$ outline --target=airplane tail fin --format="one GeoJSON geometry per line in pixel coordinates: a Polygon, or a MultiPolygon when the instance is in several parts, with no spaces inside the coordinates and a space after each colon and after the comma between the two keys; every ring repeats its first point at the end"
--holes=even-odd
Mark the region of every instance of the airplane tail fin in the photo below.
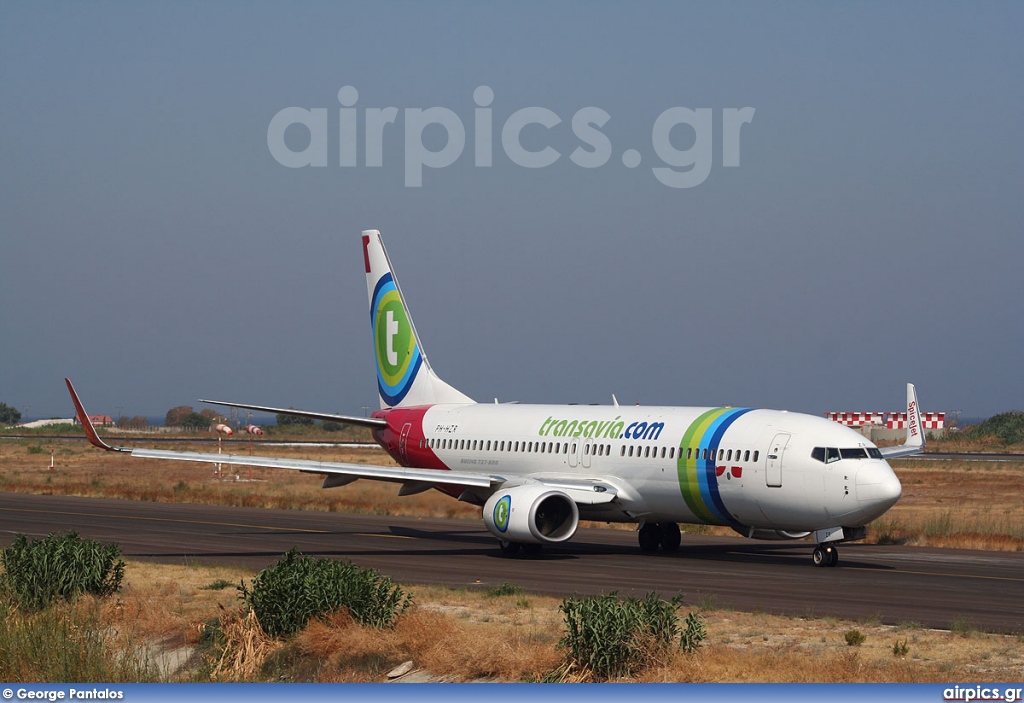
{"type": "Polygon", "coordinates": [[[362,239],[380,403],[382,408],[454,403],[473,403],[473,400],[439,378],[430,367],[392,268],[378,230],[362,231],[362,239]]]}
{"type": "Polygon", "coordinates": [[[923,452],[926,442],[924,428],[915,386],[911,383],[907,383],[907,425],[906,438],[904,444],[891,447],[881,448],[881,452],[886,459],[912,455],[923,452]]]}

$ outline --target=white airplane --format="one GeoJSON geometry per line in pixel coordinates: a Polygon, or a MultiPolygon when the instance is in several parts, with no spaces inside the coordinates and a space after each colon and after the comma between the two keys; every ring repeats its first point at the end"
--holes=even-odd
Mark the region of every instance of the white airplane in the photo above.
{"type": "Polygon", "coordinates": [[[908,428],[904,445],[880,449],[853,430],[822,417],[776,410],[728,407],[643,407],[477,403],[439,378],[429,364],[377,229],[361,233],[381,409],[366,418],[209,400],[201,402],[366,426],[399,467],[109,446],[98,437],[70,381],[65,379],[88,437],[95,446],[140,457],[290,469],[324,475],[323,488],[342,486],[361,478],[401,483],[400,496],[436,489],[482,508],[482,520],[505,554],[529,553],[573,538],[580,520],[637,523],[640,550],[675,552],[681,544],[679,523],[729,526],[745,537],[759,539],[801,539],[812,535],[815,566],[835,566],[838,562],[837,543],[865,538],[867,524],[885,513],[901,496],[901,484],[885,459],[922,452],[925,441],[914,385],[907,384],[908,428]]]}

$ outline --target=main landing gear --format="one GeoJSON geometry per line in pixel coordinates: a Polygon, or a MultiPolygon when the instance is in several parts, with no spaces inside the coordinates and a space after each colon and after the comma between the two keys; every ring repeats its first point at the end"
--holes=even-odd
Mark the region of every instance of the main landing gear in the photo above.
{"type": "Polygon", "coordinates": [[[539,555],[542,550],[542,545],[531,543],[522,543],[512,542],[503,539],[498,541],[501,554],[508,557],[522,556],[531,557],[539,555]]]}
{"type": "Polygon", "coordinates": [[[638,532],[638,538],[640,549],[645,552],[654,552],[660,547],[667,552],[675,552],[679,547],[682,540],[680,530],[677,523],[643,523],[638,532]]]}
{"type": "Polygon", "coordinates": [[[834,567],[838,564],[839,558],[837,547],[830,545],[817,545],[814,550],[812,556],[813,564],[817,567],[834,567]]]}

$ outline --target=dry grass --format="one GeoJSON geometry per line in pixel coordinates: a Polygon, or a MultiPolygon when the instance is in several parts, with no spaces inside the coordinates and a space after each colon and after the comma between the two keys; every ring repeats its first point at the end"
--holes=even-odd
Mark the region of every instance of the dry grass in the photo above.
{"type": "MultiPolygon", "coordinates": [[[[36,441],[0,441],[0,491],[116,498],[136,500],[371,514],[448,518],[479,518],[479,509],[434,491],[400,498],[396,484],[362,481],[343,488],[321,489],[322,477],[295,471],[226,466],[221,476],[215,475],[213,465],[177,461],[141,460],[100,451],[81,443],[36,441]],[[56,470],[48,470],[51,447],[56,451],[56,470]]],[[[299,459],[396,465],[387,454],[376,448],[358,449],[326,447],[261,447],[255,442],[256,453],[299,459]]],[[[214,444],[162,444],[157,448],[189,451],[217,452],[214,444]]]]}
{"type": "Polygon", "coordinates": [[[236,609],[220,617],[220,631],[224,638],[222,651],[212,657],[212,668],[209,677],[215,681],[252,681],[258,677],[267,658],[280,649],[281,643],[268,637],[262,628],[253,611],[244,612],[236,609]]]}
{"type": "Polygon", "coordinates": [[[239,601],[236,587],[243,579],[253,576],[248,570],[228,567],[186,566],[173,566],[144,562],[130,562],[121,592],[115,596],[102,601],[104,619],[112,626],[126,633],[165,645],[193,645],[199,641],[203,632],[202,624],[236,607],[239,601]],[[224,582],[231,584],[223,587],[224,582]]]}
{"type": "MultiPolygon", "coordinates": [[[[104,619],[113,630],[131,630],[133,638],[165,643],[185,632],[195,642],[206,623],[218,617],[225,635],[235,644],[223,655],[177,677],[192,680],[291,680],[326,682],[382,681],[389,670],[407,660],[439,681],[535,681],[544,678],[563,662],[556,645],[562,633],[559,599],[522,593],[492,598],[480,591],[412,585],[416,605],[400,617],[394,629],[380,631],[355,624],[344,611],[312,624],[286,643],[268,641],[255,624],[241,616],[234,588],[211,591],[200,588],[206,584],[239,579],[240,570],[129,563],[121,600],[104,606],[104,619]]],[[[1024,664],[1024,639],[1020,636],[982,634],[965,629],[958,631],[925,630],[911,623],[895,626],[830,619],[802,619],[725,610],[705,610],[708,638],[695,655],[679,654],[636,680],[664,682],[868,682],[1017,680],[1024,664]],[[862,646],[847,647],[843,633],[855,627],[867,637],[862,646]],[[906,656],[895,656],[892,646],[898,641],[908,644],[906,656]]]]}
{"type": "Polygon", "coordinates": [[[1024,462],[930,461],[896,461],[893,466],[903,485],[903,496],[897,505],[869,527],[869,541],[913,544],[920,546],[1011,551],[1024,551],[1024,462]]]}

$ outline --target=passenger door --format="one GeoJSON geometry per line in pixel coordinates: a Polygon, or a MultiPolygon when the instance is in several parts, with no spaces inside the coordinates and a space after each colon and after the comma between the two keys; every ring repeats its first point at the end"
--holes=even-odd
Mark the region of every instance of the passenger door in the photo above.
{"type": "Polygon", "coordinates": [[[766,456],[766,485],[769,487],[781,487],[782,483],[782,467],[783,457],[786,447],[791,436],[789,433],[777,433],[771,443],[766,456]]]}

